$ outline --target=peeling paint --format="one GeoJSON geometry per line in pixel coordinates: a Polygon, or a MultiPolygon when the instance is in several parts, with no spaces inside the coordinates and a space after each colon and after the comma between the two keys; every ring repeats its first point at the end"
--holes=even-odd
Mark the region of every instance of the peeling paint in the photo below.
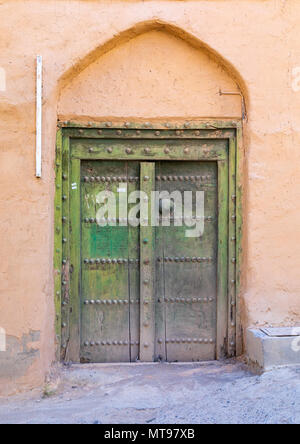
{"type": "Polygon", "coordinates": [[[0,353],[0,378],[7,379],[17,379],[25,375],[28,369],[33,364],[34,360],[38,358],[40,353],[36,343],[38,343],[40,339],[40,332],[36,331],[31,331],[27,334],[24,334],[21,339],[7,335],[6,340],[6,351],[0,353]]]}

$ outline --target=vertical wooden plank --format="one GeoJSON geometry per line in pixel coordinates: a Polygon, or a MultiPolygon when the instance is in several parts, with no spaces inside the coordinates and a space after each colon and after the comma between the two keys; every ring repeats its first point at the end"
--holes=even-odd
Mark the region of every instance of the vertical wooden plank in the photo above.
{"type": "MultiPolygon", "coordinates": [[[[156,325],[155,344],[155,359],[161,361],[167,361],[166,336],[166,315],[165,292],[165,278],[164,274],[165,268],[165,263],[161,259],[165,257],[165,253],[164,251],[165,247],[164,232],[165,228],[160,225],[155,228],[155,321],[156,325]]],[[[155,191],[160,192],[165,183],[161,181],[162,167],[161,162],[156,162],[156,172],[155,191]]]]}
{"type": "MultiPolygon", "coordinates": [[[[62,340],[61,359],[65,361],[68,348],[69,336],[70,296],[69,297],[70,289],[70,199],[69,198],[62,200],[62,234],[63,238],[62,249],[63,253],[62,262],[62,279],[63,283],[62,290],[61,314],[62,318],[61,326],[62,330],[62,340]]],[[[69,137],[63,137],[62,158],[62,195],[69,197],[70,187],[69,178],[69,137]]]]}
{"type": "Polygon", "coordinates": [[[127,210],[123,215],[120,210],[127,201],[127,187],[128,179],[126,162],[114,161],[82,161],[81,168],[81,262],[82,269],[81,276],[81,346],[80,357],[83,362],[130,362],[130,297],[129,270],[131,259],[129,255],[127,215],[127,210]],[[116,214],[100,213],[103,206],[105,195],[107,200],[113,198],[115,204],[116,214]]]}
{"type": "Polygon", "coordinates": [[[71,159],[70,183],[71,187],[69,196],[70,200],[70,266],[72,269],[70,287],[70,340],[66,358],[74,362],[79,362],[80,358],[80,328],[81,324],[80,313],[80,304],[81,282],[80,276],[81,272],[80,253],[80,224],[81,220],[80,197],[80,165],[81,163],[79,159],[71,159]]]}
{"type": "MultiPolygon", "coordinates": [[[[131,362],[139,361],[140,339],[140,252],[139,248],[140,242],[140,226],[133,226],[129,219],[128,224],[128,249],[129,265],[128,270],[129,274],[128,278],[129,288],[130,312],[130,317],[129,321],[130,327],[130,358],[131,362]]],[[[140,190],[140,167],[139,162],[127,162],[128,188],[128,196],[133,192],[140,190]]],[[[135,204],[128,204],[128,213],[131,208],[135,206],[135,204]]]]}
{"type": "Polygon", "coordinates": [[[56,349],[57,359],[59,359],[61,343],[61,296],[62,284],[61,275],[62,253],[62,131],[60,128],[57,132],[56,143],[55,175],[55,191],[54,214],[54,280],[55,302],[55,308],[56,316],[55,321],[56,343],[56,349]]]}
{"type": "Polygon", "coordinates": [[[221,359],[227,356],[227,344],[228,322],[228,161],[219,161],[218,164],[218,227],[218,294],[217,317],[217,359],[221,359]]]}
{"type": "Polygon", "coordinates": [[[237,129],[236,142],[236,265],[237,263],[236,270],[236,353],[239,357],[243,352],[243,335],[241,317],[241,303],[240,305],[242,287],[241,276],[243,268],[243,191],[243,180],[244,158],[243,137],[242,128],[240,125],[237,129]]]}
{"type": "Polygon", "coordinates": [[[235,356],[236,350],[236,193],[236,143],[235,139],[229,139],[229,184],[228,203],[229,207],[228,222],[229,227],[228,240],[228,356],[230,357],[235,356]]]}
{"type": "Polygon", "coordinates": [[[140,258],[141,262],[140,271],[140,361],[153,362],[154,358],[155,319],[155,261],[154,250],[155,234],[154,227],[152,227],[150,218],[151,214],[151,193],[154,189],[155,183],[155,163],[150,163],[142,162],[140,173],[140,185],[141,191],[145,193],[148,197],[148,201],[144,202],[143,196],[141,200],[141,216],[140,239],[140,258]],[[144,222],[147,213],[149,220],[144,222]],[[143,210],[148,208],[148,212],[143,210]]]}

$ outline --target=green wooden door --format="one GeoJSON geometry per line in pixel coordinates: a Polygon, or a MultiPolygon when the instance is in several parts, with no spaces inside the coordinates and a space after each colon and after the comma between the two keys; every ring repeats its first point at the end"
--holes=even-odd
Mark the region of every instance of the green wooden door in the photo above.
{"type": "MultiPolygon", "coordinates": [[[[81,283],[80,287],[81,303],[81,336],[80,357],[82,362],[123,362],[163,360],[174,361],[195,361],[216,359],[217,301],[217,251],[218,201],[217,162],[169,162],[107,161],[81,161],[81,283]],[[159,226],[151,226],[145,217],[144,209],[151,209],[151,191],[179,192],[183,197],[185,192],[203,191],[205,216],[204,231],[200,237],[189,237],[188,232],[192,228],[179,223],[172,206],[169,214],[164,211],[163,201],[158,204],[159,226]],[[129,221],[122,205],[134,191],[144,191],[140,212],[136,214],[140,219],[140,225],[133,224],[130,215],[134,214],[135,202],[128,203],[129,221]],[[117,195],[121,198],[116,200],[116,217],[99,216],[99,209],[103,204],[108,204],[111,195],[117,195]]],[[[197,217],[194,201],[191,217],[197,217]]]]}

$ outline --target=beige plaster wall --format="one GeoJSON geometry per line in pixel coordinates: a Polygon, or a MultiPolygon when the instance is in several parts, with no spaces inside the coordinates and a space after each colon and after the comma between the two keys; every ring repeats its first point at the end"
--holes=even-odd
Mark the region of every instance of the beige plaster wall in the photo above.
{"type": "Polygon", "coordinates": [[[58,109],[59,117],[64,118],[94,118],[111,116],[117,118],[125,116],[143,118],[171,118],[185,116],[193,118],[216,116],[222,116],[222,118],[241,117],[241,102],[240,97],[230,96],[220,96],[219,91],[239,91],[236,83],[217,62],[212,60],[203,50],[194,48],[188,43],[166,32],[158,31],[150,31],[119,45],[101,57],[68,83],[61,93],[58,109]]]}
{"type": "Polygon", "coordinates": [[[53,253],[53,218],[55,133],[57,117],[114,117],[119,119],[138,118],[183,118],[228,117],[240,115],[239,98],[220,98],[216,93],[219,87],[241,89],[246,96],[249,121],[244,126],[246,167],[245,172],[246,203],[244,213],[246,224],[244,250],[243,327],[261,325],[294,325],[300,322],[300,258],[297,247],[300,236],[300,111],[300,83],[295,76],[300,65],[300,43],[299,36],[300,4],[299,0],[221,0],[175,1],[8,0],[0,2],[0,67],[5,71],[6,85],[0,85],[0,236],[1,248],[0,279],[0,325],[7,333],[7,352],[0,352],[0,393],[9,393],[41,384],[54,358],[53,253]],[[34,178],[35,134],[35,58],[40,53],[44,60],[43,179],[34,178]],[[99,81],[92,92],[96,73],[99,81]],[[202,80],[210,87],[204,89],[202,80]],[[206,100],[197,101],[196,96],[206,100]]]}

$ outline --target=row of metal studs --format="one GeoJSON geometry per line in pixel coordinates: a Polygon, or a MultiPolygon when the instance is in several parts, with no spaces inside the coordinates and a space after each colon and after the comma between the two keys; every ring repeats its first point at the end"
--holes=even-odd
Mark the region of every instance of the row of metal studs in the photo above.
{"type": "MultiPolygon", "coordinates": [[[[158,303],[203,303],[212,302],[215,300],[212,298],[166,298],[164,299],[157,299],[158,303]]],[[[83,305],[95,305],[95,304],[99,305],[103,304],[104,305],[115,305],[119,304],[120,305],[124,305],[133,304],[139,304],[141,300],[89,300],[85,300],[83,305]]]]}
{"type": "Polygon", "coordinates": [[[101,258],[91,259],[85,258],[84,261],[85,264],[124,264],[131,263],[131,264],[140,262],[139,259],[129,259],[123,258],[113,259],[107,258],[109,259],[99,259],[101,258]]]}
{"type": "MultiPolygon", "coordinates": [[[[158,257],[156,261],[161,262],[163,261],[167,263],[168,262],[191,262],[195,263],[212,262],[214,258],[208,257],[168,257],[162,258],[158,257]]],[[[131,264],[140,262],[139,259],[121,259],[123,258],[115,259],[99,259],[101,258],[91,259],[85,258],[84,261],[85,264],[92,264],[90,265],[97,264],[125,264],[129,263],[131,264]]]]}
{"type": "MultiPolygon", "coordinates": [[[[176,129],[177,124],[176,126],[172,128],[173,125],[169,123],[165,123],[164,125],[166,129],[176,130],[176,132],[181,133],[185,132],[183,131],[185,130],[179,130],[178,127],[176,129]]],[[[153,128],[153,124],[149,123],[151,122],[147,122],[143,124],[143,127],[147,129],[151,129],[153,128]]],[[[126,129],[131,129],[131,124],[135,125],[135,123],[128,122],[124,122],[123,125],[126,129]]],[[[106,122],[105,124],[106,128],[110,129],[114,127],[114,123],[112,122],[106,122]]],[[[183,125],[185,129],[191,129],[191,123],[187,122],[183,125]]],[[[205,127],[208,129],[219,129],[214,126],[210,124],[206,124],[205,127]]],[[[122,130],[118,129],[116,132],[117,136],[122,134],[122,130]]],[[[63,125],[69,125],[69,121],[65,121],[64,120],[63,125]]],[[[93,126],[93,122],[88,122],[88,126],[91,127],[93,126]]],[[[81,135],[83,133],[83,129],[79,129],[78,131],[81,135]]],[[[102,129],[98,129],[98,133],[102,134],[102,129]]],[[[200,135],[200,130],[196,130],[195,132],[200,135]]],[[[140,133],[139,129],[137,132],[140,133]]]]}
{"type": "Polygon", "coordinates": [[[193,303],[212,302],[215,300],[212,298],[187,298],[189,299],[183,298],[167,298],[163,299],[158,299],[159,304],[160,303],[165,303],[163,302],[170,303],[193,303]]]}
{"type": "MultiPolygon", "coordinates": [[[[135,153],[132,148],[129,148],[129,147],[125,149],[125,153],[128,155],[130,155],[135,154],[135,153]]],[[[203,152],[204,154],[208,154],[209,153],[209,149],[206,144],[203,147],[203,152]]],[[[164,153],[168,155],[171,154],[171,149],[167,147],[164,149],[164,153]]],[[[190,153],[190,148],[184,148],[182,152],[186,155],[190,153]]],[[[151,154],[151,149],[149,148],[144,148],[144,153],[147,154],[151,154]]],[[[114,153],[113,152],[113,148],[108,146],[107,151],[110,154],[114,153]]],[[[93,153],[95,148],[91,147],[88,149],[89,153],[93,153]]]]}
{"type": "MultiPolygon", "coordinates": [[[[114,177],[107,176],[109,177],[91,176],[86,176],[83,178],[83,182],[88,183],[101,182],[105,183],[106,182],[110,183],[111,182],[135,182],[139,181],[139,177],[120,177],[112,176],[114,177]]],[[[211,178],[210,174],[206,176],[156,176],[156,180],[159,181],[209,181],[211,178]]]]}
{"type": "MultiPolygon", "coordinates": [[[[101,346],[99,345],[108,346],[118,346],[139,345],[139,341],[130,341],[132,342],[126,341],[111,341],[107,340],[109,341],[86,341],[84,342],[84,346],[101,346]]],[[[187,343],[197,343],[212,344],[215,342],[213,339],[193,338],[174,338],[170,339],[166,339],[165,342],[166,344],[170,343],[174,344],[187,343]]],[[[160,344],[164,343],[164,340],[159,338],[157,342],[160,344]]],[[[148,344],[144,344],[145,348],[148,344]]]]}
{"type": "Polygon", "coordinates": [[[86,183],[92,182],[90,183],[97,182],[121,182],[125,182],[129,181],[130,182],[134,182],[139,181],[139,177],[114,177],[116,176],[110,177],[105,177],[95,176],[97,177],[91,176],[85,176],[82,180],[86,183]]]}
{"type": "Polygon", "coordinates": [[[205,262],[212,262],[213,258],[209,257],[170,257],[160,258],[161,257],[157,258],[157,261],[160,262],[164,261],[165,262],[191,262],[196,263],[196,262],[200,263],[205,262]]]}
{"type": "MultiPolygon", "coordinates": [[[[139,177],[115,177],[117,176],[109,177],[111,176],[106,177],[102,176],[103,177],[97,176],[85,176],[82,181],[86,183],[103,182],[109,182],[107,183],[114,182],[137,182],[140,180],[139,177]]],[[[211,178],[211,176],[156,176],[156,181],[162,181],[167,182],[165,181],[174,182],[179,181],[181,182],[186,181],[186,182],[190,181],[194,181],[198,180],[202,182],[209,181],[211,178]]]]}
{"type": "MultiPolygon", "coordinates": [[[[158,263],[163,261],[167,263],[168,262],[191,262],[195,263],[212,262],[214,258],[208,257],[167,257],[163,258],[159,257],[157,259],[158,263]]],[[[91,259],[85,258],[84,261],[85,264],[124,264],[131,263],[129,264],[138,263],[141,261],[138,259],[128,259],[124,258],[114,259],[99,259],[101,258],[91,259]]]]}
{"type": "MultiPolygon", "coordinates": [[[[109,224],[110,223],[115,223],[120,222],[118,223],[135,222],[140,219],[126,218],[102,218],[97,220],[97,218],[91,218],[85,217],[83,221],[85,222],[83,223],[89,223],[91,224],[96,223],[100,225],[105,223],[109,224]]],[[[199,217],[184,217],[180,218],[168,217],[159,217],[160,222],[161,221],[181,221],[185,220],[186,221],[199,221],[203,219],[199,217]]],[[[213,216],[207,216],[203,218],[205,219],[204,220],[209,222],[213,220],[213,216]]],[[[147,221],[144,218],[143,221],[147,221]]]]}
{"type": "MultiPolygon", "coordinates": [[[[184,133],[184,130],[178,129],[178,125],[167,122],[163,125],[166,129],[175,130],[178,135],[184,133]]],[[[115,126],[119,127],[120,123],[114,124],[114,122],[108,121],[103,124],[98,126],[104,126],[109,129],[113,129],[115,126]]],[[[123,127],[127,129],[132,129],[131,126],[137,124],[134,122],[124,122],[123,127]]],[[[146,129],[153,129],[153,124],[150,122],[145,122],[142,126],[146,129]]],[[[192,130],[191,129],[192,122],[186,122],[182,125],[186,129],[192,130]]],[[[213,125],[206,123],[205,128],[207,129],[220,130],[213,125]]],[[[60,125],[68,126],[70,123],[69,121],[60,122],[60,125]]],[[[122,130],[117,128],[116,133],[118,135],[122,135],[122,130]]],[[[88,126],[93,128],[94,122],[88,122],[88,126]]],[[[83,134],[84,130],[82,129],[78,129],[78,134],[83,134]]],[[[199,130],[195,130],[195,135],[200,135],[201,131],[199,130]]],[[[99,128],[97,133],[102,134],[103,130],[99,128]]],[[[135,130],[139,135],[141,132],[140,130],[135,130]]]]}
{"type": "Polygon", "coordinates": [[[104,346],[108,345],[108,346],[112,345],[117,346],[117,345],[121,346],[128,345],[139,345],[139,341],[131,341],[131,342],[124,340],[126,341],[111,341],[107,340],[109,341],[86,341],[84,342],[84,346],[98,346],[102,345],[104,346]]]}
{"type": "MultiPolygon", "coordinates": [[[[194,338],[174,338],[170,339],[166,339],[165,342],[165,343],[169,344],[167,343],[203,343],[207,344],[210,343],[210,344],[214,343],[214,340],[212,339],[194,338]]],[[[162,344],[164,342],[163,339],[158,338],[158,343],[162,344]]]]}
{"type": "MultiPolygon", "coordinates": [[[[180,218],[168,217],[160,217],[160,220],[163,221],[199,221],[203,220],[203,217],[202,217],[185,216],[180,218]]],[[[212,221],[214,218],[211,216],[205,216],[204,219],[204,221],[212,221]]]]}
{"type": "Polygon", "coordinates": [[[134,223],[136,219],[120,218],[106,218],[108,219],[102,218],[97,220],[97,218],[89,218],[88,217],[84,218],[84,220],[85,223],[96,223],[100,225],[100,224],[105,223],[115,223],[119,222],[122,223],[131,222],[132,220],[134,223]]]}
{"type": "Polygon", "coordinates": [[[159,181],[207,181],[211,179],[211,176],[209,175],[205,176],[156,176],[156,180],[159,181]]]}
{"type": "Polygon", "coordinates": [[[129,300],[124,299],[126,300],[86,300],[84,301],[84,305],[95,305],[93,304],[102,305],[100,304],[107,305],[118,305],[116,304],[123,305],[121,304],[128,305],[130,301],[130,303],[131,304],[139,304],[140,302],[139,300],[135,300],[131,299],[129,302],[129,300]]]}

